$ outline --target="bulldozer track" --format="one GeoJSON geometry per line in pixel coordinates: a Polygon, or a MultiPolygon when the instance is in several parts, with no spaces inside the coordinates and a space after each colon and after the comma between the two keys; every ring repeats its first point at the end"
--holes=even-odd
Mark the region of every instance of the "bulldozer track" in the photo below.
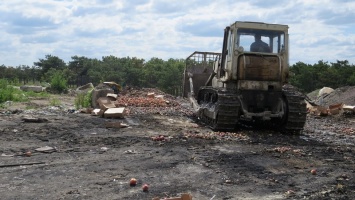
{"type": "Polygon", "coordinates": [[[287,113],[282,129],[287,132],[299,132],[304,129],[303,128],[306,121],[307,112],[306,108],[306,104],[304,100],[304,96],[294,89],[289,87],[290,88],[284,89],[283,88],[283,93],[285,98],[287,102],[287,113]]]}
{"type": "MultiPolygon", "coordinates": [[[[201,88],[198,95],[198,102],[202,109],[199,114],[200,119],[206,124],[216,131],[222,130],[229,131],[235,130],[237,124],[240,117],[240,103],[237,96],[235,91],[227,91],[219,89],[206,86],[201,88]]],[[[291,133],[299,133],[303,128],[306,121],[307,112],[306,109],[306,104],[304,100],[304,95],[303,95],[293,88],[288,87],[288,88],[283,89],[283,93],[284,97],[286,114],[282,119],[279,127],[282,132],[291,133]]]]}
{"type": "Polygon", "coordinates": [[[203,87],[199,92],[199,103],[203,109],[202,110],[199,116],[203,122],[209,126],[214,130],[234,130],[238,121],[240,104],[234,92],[222,90],[210,87],[203,87]],[[215,118],[211,118],[210,116],[206,115],[206,111],[216,116],[215,118]]]}

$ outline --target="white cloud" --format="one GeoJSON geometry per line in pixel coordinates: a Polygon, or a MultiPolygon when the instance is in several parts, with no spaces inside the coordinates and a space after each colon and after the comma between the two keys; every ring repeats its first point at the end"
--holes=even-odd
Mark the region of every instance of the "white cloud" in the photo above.
{"type": "Polygon", "coordinates": [[[223,0],[219,1],[199,0],[182,1],[170,0],[137,0],[133,1],[125,0],[118,1],[100,0],[93,1],[89,0],[46,0],[13,0],[0,2],[0,17],[4,20],[0,20],[0,64],[8,66],[31,65],[48,54],[57,56],[68,62],[75,55],[97,58],[110,55],[121,57],[127,56],[148,59],[155,57],[164,59],[175,58],[185,58],[194,51],[220,51],[222,45],[223,29],[235,21],[256,21],[289,25],[291,58],[291,64],[300,61],[313,64],[321,60],[333,62],[337,60],[347,60],[355,64],[355,43],[354,18],[355,2],[344,0],[307,0],[287,1],[273,0],[267,1],[257,0],[243,1],[223,0]]]}

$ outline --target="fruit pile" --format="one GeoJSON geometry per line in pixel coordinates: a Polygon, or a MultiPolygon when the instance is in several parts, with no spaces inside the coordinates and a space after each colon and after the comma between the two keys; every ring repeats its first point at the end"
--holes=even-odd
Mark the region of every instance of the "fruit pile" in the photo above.
{"type": "Polygon", "coordinates": [[[342,128],[341,131],[342,132],[345,134],[350,135],[355,135],[355,129],[353,128],[342,128]]]}
{"type": "Polygon", "coordinates": [[[154,141],[164,141],[168,139],[163,135],[159,135],[157,136],[152,137],[150,138],[154,141]]]}
{"type": "Polygon", "coordinates": [[[196,133],[192,131],[188,131],[184,133],[184,137],[187,138],[195,138],[211,140],[247,140],[250,138],[245,134],[241,133],[227,132],[212,132],[196,133]]]}
{"type": "Polygon", "coordinates": [[[116,100],[115,105],[119,107],[124,106],[124,107],[126,106],[145,107],[169,107],[174,106],[174,104],[170,104],[170,102],[163,99],[154,98],[140,97],[131,97],[121,96],[116,100]]]}

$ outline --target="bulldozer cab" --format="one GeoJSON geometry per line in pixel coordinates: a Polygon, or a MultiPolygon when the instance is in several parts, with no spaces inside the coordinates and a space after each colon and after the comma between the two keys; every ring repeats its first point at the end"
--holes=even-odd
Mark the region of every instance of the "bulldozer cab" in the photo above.
{"type": "MultiPolygon", "coordinates": [[[[277,76],[282,77],[281,82],[286,82],[288,75],[288,26],[286,25],[251,22],[236,22],[230,26],[226,27],[224,35],[224,39],[220,64],[219,68],[215,71],[217,75],[218,80],[225,83],[235,80],[239,80],[243,77],[246,77],[243,74],[247,68],[268,67],[271,62],[277,62],[270,68],[279,68],[277,76]]],[[[262,77],[259,77],[260,80],[267,80],[262,77]]]]}
{"type": "Polygon", "coordinates": [[[285,50],[285,33],[281,31],[264,31],[249,29],[245,29],[241,28],[237,30],[235,49],[235,50],[243,52],[243,51],[248,52],[257,52],[272,53],[276,53],[274,54],[280,53],[285,50]]]}

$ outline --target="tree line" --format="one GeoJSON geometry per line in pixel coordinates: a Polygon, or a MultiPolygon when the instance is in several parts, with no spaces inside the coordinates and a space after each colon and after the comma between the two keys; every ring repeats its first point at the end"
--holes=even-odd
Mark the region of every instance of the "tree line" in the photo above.
{"type": "MultiPolygon", "coordinates": [[[[0,67],[0,79],[5,79],[13,83],[24,84],[39,82],[46,82],[50,83],[55,77],[59,82],[61,78],[70,86],[79,86],[90,82],[96,85],[104,81],[113,81],[123,86],[142,87],[151,87],[158,88],[167,93],[174,95],[180,95],[182,87],[182,76],[185,66],[185,59],[170,59],[166,61],[159,58],[152,58],[148,61],[134,57],[125,57],[105,56],[100,59],[94,59],[81,56],[72,56],[68,64],[58,57],[51,55],[45,55],[45,58],[40,59],[31,66],[24,65],[13,67],[2,65],[0,67]]],[[[289,82],[293,85],[299,88],[304,92],[310,92],[323,87],[329,87],[336,88],[348,85],[355,86],[355,66],[346,60],[332,63],[320,61],[314,65],[298,62],[290,66],[291,73],[289,82]]]]}
{"type": "Polygon", "coordinates": [[[348,60],[340,61],[339,60],[334,63],[332,63],[321,61],[312,65],[301,62],[296,63],[290,67],[291,76],[290,77],[290,83],[295,86],[299,88],[304,92],[311,92],[317,89],[325,87],[330,87],[335,89],[340,87],[347,86],[355,86],[355,67],[353,64],[349,64],[348,60]]]}
{"type": "Polygon", "coordinates": [[[120,58],[113,56],[105,56],[100,59],[94,59],[81,56],[72,56],[70,61],[66,63],[57,56],[50,55],[46,55],[44,59],[40,59],[31,67],[22,65],[17,67],[7,67],[3,65],[0,66],[0,79],[6,79],[15,83],[26,84],[36,82],[46,82],[50,83],[53,77],[60,77],[65,79],[69,86],[79,86],[90,82],[96,85],[105,81],[113,81],[123,86],[140,87],[151,87],[158,88],[167,93],[177,95],[181,94],[182,84],[182,76],[185,65],[185,59],[170,59],[166,61],[159,58],[152,58],[148,61],[134,57],[124,57],[120,58]]]}

